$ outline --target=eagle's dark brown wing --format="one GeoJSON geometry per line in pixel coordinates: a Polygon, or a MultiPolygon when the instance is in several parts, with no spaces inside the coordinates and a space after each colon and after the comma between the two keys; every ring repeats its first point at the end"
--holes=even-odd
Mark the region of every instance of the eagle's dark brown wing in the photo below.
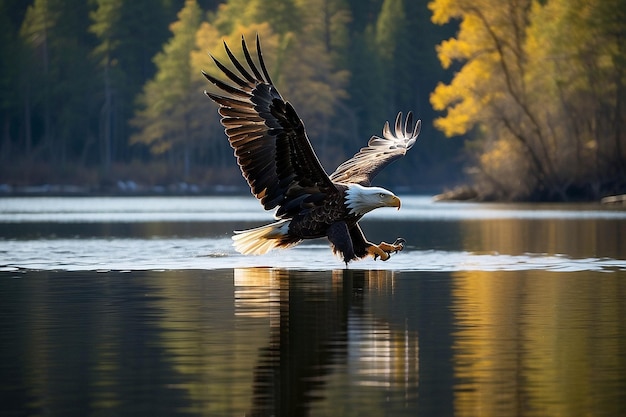
{"type": "Polygon", "coordinates": [[[414,144],[420,132],[421,126],[419,119],[413,127],[413,117],[411,111],[407,115],[406,122],[402,125],[402,113],[400,112],[396,117],[394,133],[390,130],[389,122],[385,123],[383,130],[383,137],[372,136],[366,147],[362,148],[350,159],[341,164],[330,176],[331,181],[343,183],[355,183],[366,186],[370,185],[373,178],[387,165],[404,155],[414,144]]]}
{"type": "Polygon", "coordinates": [[[330,194],[337,194],[337,190],[318,160],[307,137],[304,126],[291,104],[285,101],[271,81],[262,57],[258,35],[256,41],[258,67],[251,56],[242,36],[242,48],[245,59],[245,67],[233,54],[225,42],[225,49],[235,70],[231,70],[213,57],[215,64],[230,81],[226,82],[203,72],[207,79],[226,94],[221,95],[210,92],[204,92],[220,106],[221,120],[242,172],[253,193],[267,210],[277,208],[276,217],[289,217],[304,208],[319,204],[330,194]]]}

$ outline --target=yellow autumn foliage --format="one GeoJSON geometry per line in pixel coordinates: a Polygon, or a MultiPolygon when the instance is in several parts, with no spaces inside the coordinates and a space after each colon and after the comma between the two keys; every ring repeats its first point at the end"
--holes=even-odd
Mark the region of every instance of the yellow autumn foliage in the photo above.
{"type": "Polygon", "coordinates": [[[595,185],[624,183],[615,176],[626,157],[623,134],[626,115],[621,104],[626,93],[626,73],[623,69],[626,62],[626,50],[619,44],[626,34],[623,22],[626,17],[626,5],[620,0],[553,0],[546,2],[527,0],[434,0],[429,3],[433,23],[444,24],[454,19],[460,20],[458,33],[455,37],[441,42],[437,47],[438,58],[445,69],[461,64],[449,84],[440,83],[429,97],[433,108],[444,113],[433,124],[447,136],[465,135],[475,127],[481,126],[472,147],[481,181],[491,182],[498,190],[496,194],[513,196],[536,192],[542,196],[533,198],[566,199],[569,189],[589,189],[590,178],[607,177],[595,185]]]}

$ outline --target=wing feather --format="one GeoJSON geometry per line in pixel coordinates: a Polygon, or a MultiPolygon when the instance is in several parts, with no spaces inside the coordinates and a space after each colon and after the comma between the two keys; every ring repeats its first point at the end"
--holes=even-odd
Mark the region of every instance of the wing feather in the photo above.
{"type": "Polygon", "coordinates": [[[222,117],[221,121],[242,172],[252,191],[267,210],[277,208],[276,217],[289,217],[298,212],[304,203],[321,202],[323,195],[339,193],[317,158],[306,135],[304,125],[291,105],[283,99],[271,81],[261,52],[259,39],[257,35],[257,64],[253,59],[242,36],[242,50],[246,62],[238,60],[225,42],[224,46],[234,71],[212,56],[213,61],[226,79],[221,79],[203,72],[206,79],[225,94],[204,92],[220,106],[219,113],[222,117]]]}
{"type": "MultiPolygon", "coordinates": [[[[212,56],[211,57],[215,64],[223,73],[225,75],[232,81],[244,89],[250,89],[249,83],[245,81],[238,76],[218,60],[212,56]]],[[[217,86],[220,88],[222,87],[217,86]]]]}
{"type": "MultiPolygon", "coordinates": [[[[271,79],[264,79],[260,72],[258,70],[253,60],[252,59],[246,44],[244,37],[242,35],[242,50],[247,63],[249,67],[258,81],[264,82],[268,84],[272,84],[271,79]]],[[[258,47],[258,52],[260,49],[258,47]]],[[[261,55],[260,51],[259,55],[261,55]]],[[[258,35],[257,38],[258,41],[258,35]]]]}
{"type": "Polygon", "coordinates": [[[230,60],[237,69],[242,76],[250,83],[255,83],[255,78],[251,75],[249,73],[245,68],[244,66],[239,63],[241,62],[239,62],[231,51],[226,42],[224,42],[224,47],[230,60]]]}
{"type": "MultiPolygon", "coordinates": [[[[219,88],[224,91],[230,94],[237,96],[245,97],[247,96],[244,92],[239,89],[219,80],[204,72],[202,72],[205,78],[206,78],[219,88]]],[[[218,62],[220,61],[215,61],[218,62]]]]}
{"type": "Polygon", "coordinates": [[[262,70],[265,77],[265,81],[270,84],[272,84],[270,77],[265,65],[264,60],[261,53],[260,39],[258,35],[257,34],[256,41],[256,45],[257,53],[260,65],[262,70]]]}
{"type": "Polygon", "coordinates": [[[383,137],[372,136],[368,142],[367,146],[362,148],[351,158],[343,163],[330,175],[330,179],[335,182],[346,183],[355,183],[367,186],[371,184],[372,180],[381,170],[392,162],[401,157],[413,146],[419,135],[421,127],[420,119],[413,126],[413,117],[412,112],[408,113],[403,125],[402,112],[398,112],[392,133],[389,122],[386,122],[383,128],[383,137]]]}

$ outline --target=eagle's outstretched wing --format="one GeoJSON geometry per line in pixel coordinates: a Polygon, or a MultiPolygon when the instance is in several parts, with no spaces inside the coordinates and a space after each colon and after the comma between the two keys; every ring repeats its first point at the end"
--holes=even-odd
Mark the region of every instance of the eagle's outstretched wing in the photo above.
{"type": "Polygon", "coordinates": [[[327,195],[338,192],[317,158],[307,137],[304,126],[291,104],[285,101],[271,81],[263,60],[258,35],[256,45],[259,69],[251,57],[244,38],[242,36],[242,48],[247,68],[237,59],[224,42],[225,50],[236,71],[232,71],[212,56],[216,65],[233,84],[225,82],[203,72],[207,79],[226,94],[220,95],[204,91],[207,95],[219,105],[221,120],[242,172],[253,193],[267,210],[277,208],[276,217],[292,215],[304,207],[311,206],[323,201],[327,195]]]}
{"type": "Polygon", "coordinates": [[[387,165],[404,155],[414,145],[420,132],[421,123],[419,119],[413,127],[413,116],[410,111],[407,115],[406,122],[402,126],[402,111],[396,117],[394,133],[390,128],[389,122],[385,123],[383,130],[383,137],[371,136],[367,146],[362,148],[351,158],[343,163],[330,175],[330,179],[335,182],[348,183],[355,183],[366,186],[370,185],[373,178],[387,165]]]}

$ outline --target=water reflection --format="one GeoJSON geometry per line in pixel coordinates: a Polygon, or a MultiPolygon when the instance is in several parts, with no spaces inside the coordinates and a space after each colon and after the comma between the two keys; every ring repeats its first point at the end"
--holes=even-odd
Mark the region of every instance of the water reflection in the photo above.
{"type": "Polygon", "coordinates": [[[626,255],[626,220],[595,219],[563,220],[556,219],[544,220],[510,219],[502,219],[490,221],[464,221],[460,223],[459,235],[463,237],[463,246],[472,251],[495,251],[512,255],[517,255],[526,253],[547,254],[566,254],[574,258],[593,257],[603,257],[623,260],[626,255]]]}
{"type": "Polygon", "coordinates": [[[2,416],[42,415],[285,416],[553,416],[626,416],[626,379],[625,276],[623,272],[469,271],[445,272],[345,270],[305,271],[271,268],[242,268],[215,270],[104,272],[25,271],[0,273],[0,393],[2,416]]]}
{"type": "MultiPolygon", "coordinates": [[[[334,270],[328,279],[320,279],[320,273],[299,273],[294,277],[290,271],[265,268],[235,269],[235,315],[239,317],[267,317],[269,328],[269,339],[260,347],[258,361],[254,367],[252,404],[246,416],[287,416],[314,415],[319,408],[329,407],[323,401],[337,390],[345,395],[350,393],[348,387],[366,391],[372,388],[385,388],[388,403],[396,402],[417,388],[417,338],[411,331],[395,328],[386,322],[376,319],[364,304],[364,292],[379,291],[393,285],[394,273],[387,272],[334,270]],[[332,377],[341,368],[343,376],[339,382],[332,377]]],[[[377,415],[384,410],[383,403],[371,403],[375,407],[360,415],[377,415]]],[[[327,415],[327,409],[320,414],[327,415]]]]}
{"type": "Polygon", "coordinates": [[[457,330],[454,336],[455,402],[455,416],[492,416],[515,415],[542,416],[611,416],[624,415],[626,405],[623,396],[626,386],[623,374],[626,352],[626,337],[623,319],[626,315],[623,301],[626,297],[626,286],[619,276],[592,276],[582,273],[562,275],[558,274],[547,279],[545,274],[535,271],[524,271],[514,278],[509,274],[491,274],[483,272],[465,272],[455,273],[452,295],[457,330]]]}
{"type": "Polygon", "coordinates": [[[336,415],[337,406],[361,416],[414,415],[418,384],[418,340],[415,325],[388,313],[396,290],[396,274],[383,271],[345,270],[317,272],[264,268],[248,268],[231,270],[115,273],[25,272],[18,279],[0,271],[0,303],[3,313],[0,319],[0,372],[11,385],[0,385],[5,415],[33,415],[46,414],[70,416],[99,415],[291,416],[336,415]]]}

